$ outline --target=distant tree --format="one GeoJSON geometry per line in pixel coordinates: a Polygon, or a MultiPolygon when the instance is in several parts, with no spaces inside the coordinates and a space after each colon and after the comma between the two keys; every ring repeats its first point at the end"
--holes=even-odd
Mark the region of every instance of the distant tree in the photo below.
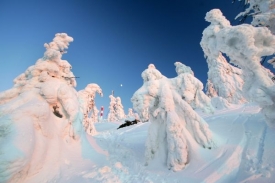
{"type": "Polygon", "coordinates": [[[128,111],[127,118],[131,119],[134,118],[135,120],[135,115],[132,108],[129,108],[128,111]]]}
{"type": "Polygon", "coordinates": [[[116,108],[115,112],[118,120],[120,120],[125,119],[125,115],[122,103],[121,102],[121,98],[120,97],[116,97],[116,108]]]}
{"type": "Polygon", "coordinates": [[[116,98],[112,95],[109,96],[110,100],[109,111],[107,120],[110,122],[119,120],[117,119],[116,110],[116,98]]]}
{"type": "Polygon", "coordinates": [[[81,105],[81,108],[83,112],[84,117],[83,122],[84,130],[85,128],[86,132],[92,135],[94,135],[96,134],[96,130],[94,126],[94,121],[95,123],[97,119],[98,121],[98,111],[95,104],[95,97],[97,92],[100,96],[104,96],[103,95],[101,88],[96,84],[92,83],[87,85],[84,90],[80,90],[78,93],[79,100],[81,105]]]}
{"type": "Polygon", "coordinates": [[[157,157],[160,157],[161,151],[166,152],[165,156],[165,160],[168,168],[174,171],[178,171],[184,168],[189,161],[192,161],[189,156],[190,151],[198,145],[209,148],[213,147],[212,136],[207,124],[192,108],[186,101],[182,99],[181,82],[177,83],[177,79],[169,79],[164,76],[157,70],[153,64],[150,64],[146,70],[142,72],[143,83],[142,87],[135,92],[131,100],[134,108],[142,119],[144,116],[144,110],[148,108],[149,114],[150,126],[148,132],[148,136],[146,142],[146,150],[145,152],[146,164],[148,164],[157,157]]]}
{"type": "Polygon", "coordinates": [[[240,23],[244,23],[244,21],[247,17],[251,17],[252,19],[251,25],[258,27],[266,27],[273,33],[271,34],[275,34],[275,0],[240,0],[243,2],[243,7],[246,9],[242,12],[240,13],[236,16],[236,19],[240,18],[240,23]]]}

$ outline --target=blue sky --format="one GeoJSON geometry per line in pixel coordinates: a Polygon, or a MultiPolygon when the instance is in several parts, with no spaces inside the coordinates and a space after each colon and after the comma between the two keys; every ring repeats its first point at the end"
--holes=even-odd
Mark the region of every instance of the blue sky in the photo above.
{"type": "Polygon", "coordinates": [[[196,77],[206,84],[208,68],[200,44],[202,32],[209,24],[204,19],[206,13],[214,8],[219,8],[230,21],[232,25],[236,25],[238,21],[234,21],[234,17],[242,10],[238,3],[232,4],[230,0],[196,0],[192,1],[176,0],[165,1],[161,0],[73,0],[0,0],[0,62],[1,70],[0,75],[1,81],[0,92],[11,88],[13,79],[23,72],[30,66],[35,64],[36,60],[42,57],[45,50],[42,44],[51,42],[55,34],[63,32],[74,38],[67,53],[62,57],[71,63],[74,75],[79,77],[77,81],[77,90],[82,90],[88,83],[96,83],[103,89],[104,97],[96,96],[96,107],[104,106],[106,116],[109,104],[109,96],[113,89],[115,96],[120,96],[126,113],[132,105],[130,99],[135,91],[142,86],[141,72],[152,62],[164,76],[171,78],[176,76],[174,62],[179,61],[191,67],[196,77]]]}

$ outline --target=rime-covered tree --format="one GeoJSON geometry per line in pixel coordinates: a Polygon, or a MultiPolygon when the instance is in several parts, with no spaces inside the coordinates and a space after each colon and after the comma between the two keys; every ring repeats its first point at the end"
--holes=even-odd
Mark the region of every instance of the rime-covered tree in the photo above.
{"type": "Polygon", "coordinates": [[[204,52],[207,62],[209,70],[207,74],[208,74],[208,78],[206,86],[207,90],[206,92],[208,96],[212,98],[215,97],[222,97],[230,103],[235,104],[241,104],[246,101],[242,94],[243,78],[242,74],[242,70],[229,64],[226,59],[221,53],[216,51],[215,47],[216,45],[212,43],[215,41],[215,36],[216,32],[225,27],[230,26],[230,22],[226,20],[227,21],[214,21],[203,31],[203,35],[200,44],[204,52]]]}
{"type": "MultiPolygon", "coordinates": [[[[44,176],[38,175],[47,175],[47,180],[56,180],[52,172],[60,174],[60,167],[56,166],[56,162],[60,161],[60,155],[65,153],[71,148],[80,148],[81,144],[89,148],[87,140],[83,134],[83,125],[82,127],[83,115],[77,92],[75,89],[76,83],[75,77],[71,71],[71,65],[65,60],[61,59],[73,38],[64,33],[58,33],[50,44],[45,44],[46,50],[43,58],[40,58],[34,65],[29,67],[26,71],[18,76],[14,81],[14,85],[12,89],[0,93],[0,130],[0,178],[1,182],[33,182],[32,178],[36,176],[36,181],[41,182],[45,181],[44,176]],[[47,167],[51,167],[50,173],[47,167]]],[[[76,159],[80,160],[81,158],[76,155],[76,159]]],[[[84,154],[87,150],[82,149],[84,154]]]]}
{"type": "Polygon", "coordinates": [[[174,78],[175,84],[179,90],[178,92],[180,93],[182,97],[188,104],[192,106],[193,109],[200,109],[205,112],[209,113],[213,113],[214,112],[214,108],[211,104],[211,100],[208,96],[207,97],[203,91],[203,85],[201,81],[200,81],[195,77],[193,72],[190,67],[187,66],[179,62],[176,62],[175,64],[178,77],[174,78]]]}
{"type": "Polygon", "coordinates": [[[87,85],[84,90],[80,90],[78,93],[78,95],[81,106],[82,111],[84,116],[83,123],[84,128],[88,134],[94,135],[96,134],[96,130],[94,126],[94,123],[97,118],[98,112],[98,111],[95,104],[95,97],[97,92],[100,96],[104,96],[103,95],[101,88],[96,84],[92,83],[87,85]]]}
{"type": "MultiPolygon", "coordinates": [[[[266,27],[271,31],[274,36],[275,32],[275,0],[240,0],[242,1],[244,5],[243,5],[246,9],[242,12],[237,15],[236,19],[240,18],[240,22],[243,23],[247,20],[247,17],[252,17],[251,25],[255,26],[256,27],[266,27]]],[[[269,62],[275,69],[275,57],[272,57],[274,58],[268,60],[268,64],[269,62]]],[[[271,73],[268,69],[266,71],[268,72],[271,78],[273,78],[275,74],[271,73]]],[[[264,57],[261,62],[262,66],[266,59],[265,57],[264,57]]]]}
{"type": "Polygon", "coordinates": [[[241,0],[244,1],[244,6],[246,7],[245,11],[238,14],[236,18],[236,19],[241,18],[240,22],[243,23],[246,18],[250,16],[251,18],[252,16],[252,20],[251,24],[256,27],[266,27],[273,33],[271,34],[275,34],[275,1],[273,0],[241,0]]]}
{"type": "Polygon", "coordinates": [[[107,120],[110,122],[119,120],[117,119],[116,110],[116,98],[112,95],[109,96],[110,100],[109,111],[107,120]]]}
{"type": "MultiPolygon", "coordinates": [[[[262,107],[262,113],[264,114],[266,121],[270,126],[275,127],[275,118],[274,114],[275,108],[275,85],[266,70],[260,63],[261,57],[274,54],[275,50],[275,37],[267,27],[253,27],[252,25],[242,24],[243,25],[233,26],[228,25],[222,28],[216,30],[215,34],[212,38],[211,44],[213,49],[212,52],[217,53],[222,52],[226,54],[230,57],[232,63],[239,66],[243,72],[244,83],[243,88],[243,95],[250,101],[254,101],[262,107]]],[[[205,19],[213,25],[219,25],[228,22],[219,9],[214,9],[207,13],[205,19]]]]}
{"type": "Polygon", "coordinates": [[[191,161],[189,154],[199,145],[203,147],[211,148],[213,146],[211,133],[206,122],[198,115],[186,101],[182,99],[181,82],[177,83],[177,78],[169,79],[164,76],[157,70],[153,64],[150,64],[146,70],[142,72],[143,84],[134,94],[131,100],[133,104],[133,107],[142,119],[144,117],[144,109],[148,109],[149,113],[149,119],[151,123],[148,132],[148,136],[146,142],[146,153],[145,151],[146,164],[148,164],[156,158],[164,158],[158,161],[165,161],[168,168],[177,171],[183,169],[189,161],[191,161]],[[163,152],[165,152],[165,156],[161,156],[163,152]]]}
{"type": "Polygon", "coordinates": [[[132,108],[129,108],[128,111],[127,118],[131,119],[135,119],[136,117],[134,113],[132,108]]]}
{"type": "Polygon", "coordinates": [[[125,119],[125,115],[123,107],[121,100],[121,98],[120,97],[116,97],[116,103],[115,107],[116,105],[116,110],[115,111],[117,119],[120,120],[125,119]]]}

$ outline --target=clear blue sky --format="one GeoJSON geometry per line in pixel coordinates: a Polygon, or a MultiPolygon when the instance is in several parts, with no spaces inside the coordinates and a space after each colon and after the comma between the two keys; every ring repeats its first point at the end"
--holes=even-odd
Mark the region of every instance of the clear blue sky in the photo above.
{"type": "Polygon", "coordinates": [[[202,32],[209,24],[204,19],[206,12],[218,7],[234,26],[238,23],[233,18],[242,10],[238,3],[232,5],[231,0],[196,0],[192,1],[176,0],[156,0],[152,1],[148,0],[45,0],[0,0],[0,76],[1,80],[0,91],[6,90],[12,87],[14,78],[25,71],[29,66],[34,65],[37,59],[42,57],[45,50],[43,44],[51,41],[56,33],[64,32],[73,37],[74,41],[70,46],[67,53],[62,57],[71,63],[74,75],[80,77],[77,81],[77,90],[82,90],[88,83],[96,83],[103,89],[104,97],[96,96],[96,107],[105,106],[105,116],[109,105],[109,96],[112,90],[121,98],[126,114],[132,105],[130,99],[135,91],[142,85],[141,73],[152,62],[163,75],[170,78],[176,76],[174,62],[179,61],[191,67],[195,73],[195,76],[205,84],[208,70],[200,44],[202,32]]]}

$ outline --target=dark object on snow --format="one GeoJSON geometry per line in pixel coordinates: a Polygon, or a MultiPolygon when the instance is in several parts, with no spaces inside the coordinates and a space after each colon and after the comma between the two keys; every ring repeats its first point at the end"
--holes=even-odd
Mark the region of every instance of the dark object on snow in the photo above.
{"type": "Polygon", "coordinates": [[[62,118],[63,117],[59,112],[57,109],[60,107],[56,106],[53,106],[54,111],[53,112],[57,117],[62,118]]]}
{"type": "Polygon", "coordinates": [[[132,121],[126,120],[125,119],[125,123],[124,123],[117,128],[117,129],[121,128],[132,125],[136,124],[141,121],[138,120],[136,119],[132,121]]]}

